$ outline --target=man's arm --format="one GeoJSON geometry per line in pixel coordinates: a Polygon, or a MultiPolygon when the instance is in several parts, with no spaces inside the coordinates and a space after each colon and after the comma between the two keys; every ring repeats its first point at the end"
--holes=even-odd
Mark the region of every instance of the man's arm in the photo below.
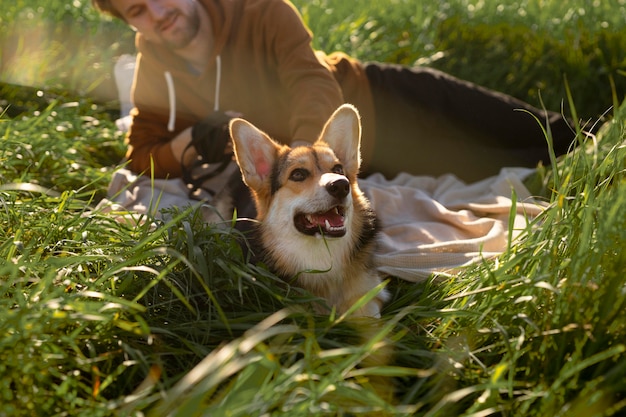
{"type": "Polygon", "coordinates": [[[344,101],[340,87],[329,69],[319,61],[311,45],[311,35],[294,6],[286,2],[271,2],[273,9],[267,15],[272,16],[272,20],[267,20],[264,25],[271,40],[271,50],[267,52],[273,55],[275,60],[278,64],[278,75],[282,84],[287,91],[292,111],[289,126],[291,133],[292,143],[313,142],[317,139],[325,122],[330,116],[344,101]]]}

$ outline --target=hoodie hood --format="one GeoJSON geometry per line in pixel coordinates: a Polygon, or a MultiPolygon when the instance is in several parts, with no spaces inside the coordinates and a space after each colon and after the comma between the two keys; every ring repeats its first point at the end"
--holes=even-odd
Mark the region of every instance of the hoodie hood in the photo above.
{"type": "Polygon", "coordinates": [[[241,4],[241,2],[235,2],[231,0],[220,1],[216,0],[197,0],[199,4],[207,10],[213,30],[214,38],[214,48],[212,54],[212,58],[215,58],[220,55],[229,38],[234,27],[236,27],[235,22],[235,17],[237,16],[236,9],[237,4],[241,4]]]}

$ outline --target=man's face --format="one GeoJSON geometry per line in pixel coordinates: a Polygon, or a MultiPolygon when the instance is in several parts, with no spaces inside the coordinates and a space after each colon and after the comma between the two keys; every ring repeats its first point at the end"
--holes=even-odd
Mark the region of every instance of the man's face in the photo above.
{"type": "Polygon", "coordinates": [[[143,35],[149,41],[165,45],[175,50],[184,48],[197,36],[200,25],[198,5],[195,0],[112,0],[112,4],[120,13],[126,22],[143,35]]]}

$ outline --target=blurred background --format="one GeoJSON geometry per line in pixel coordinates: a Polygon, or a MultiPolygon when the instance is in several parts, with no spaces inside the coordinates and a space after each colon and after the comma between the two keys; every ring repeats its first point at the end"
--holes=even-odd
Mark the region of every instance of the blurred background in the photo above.
{"type": "MultiPolygon", "coordinates": [[[[314,46],[327,52],[341,50],[364,61],[373,60],[435,67],[461,78],[510,94],[534,104],[558,110],[563,102],[567,102],[566,83],[570,87],[578,114],[593,119],[603,114],[613,103],[622,101],[626,92],[626,0],[522,0],[516,1],[462,0],[293,0],[314,35],[314,46]]],[[[115,101],[117,94],[112,74],[115,61],[120,55],[134,53],[134,32],[123,23],[95,12],[90,0],[0,0],[0,105],[12,115],[18,114],[46,93],[69,94],[88,97],[100,102],[115,101]],[[15,86],[34,87],[36,91],[20,88],[15,86]]]]}

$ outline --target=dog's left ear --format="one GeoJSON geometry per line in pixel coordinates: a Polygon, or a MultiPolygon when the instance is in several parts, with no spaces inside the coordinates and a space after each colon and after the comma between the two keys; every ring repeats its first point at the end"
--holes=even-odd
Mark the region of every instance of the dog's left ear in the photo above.
{"type": "Polygon", "coordinates": [[[361,161],[360,150],[361,129],[360,116],[356,107],[350,104],[344,104],[336,110],[327,122],[324,128],[319,140],[325,142],[329,145],[343,165],[346,172],[356,176],[359,170],[361,161]]]}
{"type": "Polygon", "coordinates": [[[242,119],[233,119],[230,123],[230,131],[233,142],[234,153],[242,174],[243,179],[246,184],[257,193],[268,187],[270,174],[279,149],[280,145],[275,142],[266,134],[247,121],[242,119]]]}

